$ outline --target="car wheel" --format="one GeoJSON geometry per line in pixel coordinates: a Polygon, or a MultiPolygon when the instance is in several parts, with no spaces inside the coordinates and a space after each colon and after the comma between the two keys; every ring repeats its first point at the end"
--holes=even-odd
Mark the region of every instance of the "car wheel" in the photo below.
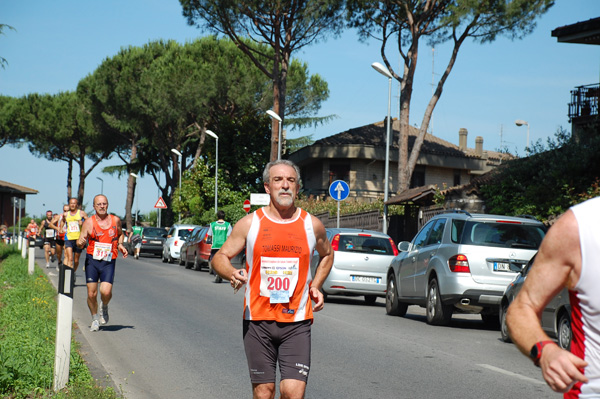
{"type": "Polygon", "coordinates": [[[216,275],[212,266],[212,261],[209,261],[208,263],[208,267],[209,275],[216,275]]]}
{"type": "Polygon", "coordinates": [[[186,255],[186,258],[184,264],[186,269],[190,269],[192,266],[192,265],[188,260],[186,255]]]}
{"type": "Polygon", "coordinates": [[[163,248],[162,257],[162,261],[163,263],[167,263],[168,260],[165,254],[165,250],[163,248]]]}
{"type": "Polygon", "coordinates": [[[373,305],[376,303],[377,297],[378,296],[372,295],[365,295],[364,298],[366,304],[369,305],[373,305]]]}
{"type": "Polygon", "coordinates": [[[173,264],[174,263],[174,259],[171,255],[169,250],[167,257],[167,261],[169,264],[173,264]]]}
{"type": "Polygon", "coordinates": [[[185,264],[185,260],[187,255],[182,252],[180,252],[179,265],[182,266],[185,264]]]}
{"type": "Polygon", "coordinates": [[[563,312],[560,317],[557,325],[557,329],[558,343],[560,347],[566,350],[570,350],[571,342],[572,338],[571,321],[567,312],[563,312]]]}
{"type": "Polygon", "coordinates": [[[440,294],[437,279],[430,280],[427,296],[426,315],[428,324],[435,325],[449,325],[452,315],[452,307],[447,305],[443,305],[440,294]]]}
{"type": "Polygon", "coordinates": [[[201,271],[201,266],[198,260],[198,258],[197,253],[194,258],[193,266],[193,270],[199,271],[200,269],[201,271]]]}
{"type": "Polygon", "coordinates": [[[508,304],[502,304],[500,308],[500,314],[499,318],[500,324],[500,329],[502,341],[509,343],[512,342],[512,341],[508,332],[508,328],[506,322],[506,315],[508,307],[508,304]]]}
{"type": "Polygon", "coordinates": [[[395,278],[392,274],[388,279],[387,283],[386,302],[386,312],[388,315],[399,316],[403,316],[407,313],[408,304],[399,302],[398,298],[398,294],[396,286],[395,278]]]}
{"type": "Polygon", "coordinates": [[[492,313],[481,313],[481,317],[484,324],[487,328],[494,329],[500,329],[500,318],[498,314],[492,313]]]}

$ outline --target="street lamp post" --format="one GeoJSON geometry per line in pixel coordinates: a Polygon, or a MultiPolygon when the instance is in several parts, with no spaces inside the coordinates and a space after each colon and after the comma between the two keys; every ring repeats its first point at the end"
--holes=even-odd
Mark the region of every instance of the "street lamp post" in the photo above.
{"type": "Polygon", "coordinates": [[[385,182],[384,193],[384,206],[383,229],[383,233],[387,233],[388,205],[385,203],[388,201],[389,191],[389,149],[390,143],[391,121],[391,100],[392,80],[393,76],[386,67],[379,63],[377,62],[370,65],[378,72],[388,78],[389,83],[388,96],[387,119],[386,145],[385,152],[385,167],[384,178],[385,182]]]}
{"type": "Polygon", "coordinates": [[[96,178],[101,181],[101,194],[103,194],[103,179],[99,177],[96,178]]]}
{"type": "Polygon", "coordinates": [[[521,126],[526,125],[527,127],[527,145],[526,149],[528,156],[530,153],[530,142],[529,138],[530,126],[528,122],[521,119],[519,119],[515,121],[515,123],[517,126],[521,126]]]}
{"type": "Polygon", "coordinates": [[[218,143],[219,139],[217,135],[213,132],[210,130],[206,130],[206,134],[216,139],[216,145],[215,166],[215,214],[217,213],[218,201],[218,143]]]}
{"type": "MultiPolygon", "coordinates": [[[[179,157],[179,196],[180,208],[181,206],[181,172],[182,164],[182,155],[179,151],[175,149],[171,149],[171,151],[179,157]]],[[[179,223],[181,223],[181,212],[179,212],[178,219],[179,223]]]]}
{"type": "Polygon", "coordinates": [[[282,120],[280,116],[273,111],[271,110],[267,110],[266,113],[273,119],[277,120],[279,125],[278,138],[278,150],[277,159],[280,160],[281,158],[281,154],[282,124],[282,120]]]}
{"type": "Polygon", "coordinates": [[[139,209],[139,202],[137,193],[138,189],[138,185],[137,180],[139,176],[136,174],[132,172],[129,174],[136,179],[135,184],[136,184],[135,191],[136,207],[135,224],[137,225],[139,209]]]}
{"type": "MultiPolygon", "coordinates": [[[[151,162],[151,166],[152,165],[159,169],[158,176],[157,195],[157,201],[160,197],[160,165],[159,165],[155,162],[151,162]]],[[[161,208],[158,208],[157,211],[157,227],[161,227],[161,208]]]]}

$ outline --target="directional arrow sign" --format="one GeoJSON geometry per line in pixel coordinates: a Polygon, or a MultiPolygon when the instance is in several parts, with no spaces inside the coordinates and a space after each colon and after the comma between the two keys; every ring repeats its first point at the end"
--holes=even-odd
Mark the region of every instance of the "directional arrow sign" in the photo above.
{"type": "Polygon", "coordinates": [[[329,193],[332,198],[337,201],[343,201],[348,197],[349,193],[349,186],[345,181],[341,180],[336,180],[330,185],[329,189],[329,193]]]}

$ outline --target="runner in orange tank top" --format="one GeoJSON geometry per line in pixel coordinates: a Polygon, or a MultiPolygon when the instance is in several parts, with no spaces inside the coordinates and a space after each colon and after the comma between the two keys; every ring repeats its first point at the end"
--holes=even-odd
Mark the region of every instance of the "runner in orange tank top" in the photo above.
{"type": "Polygon", "coordinates": [[[279,160],[268,163],[263,173],[265,192],[270,195],[270,204],[243,218],[234,227],[230,236],[213,259],[214,269],[221,277],[230,280],[235,293],[241,285],[245,284],[243,338],[253,390],[253,398],[273,398],[275,394],[276,368],[278,362],[281,374],[280,391],[282,397],[304,398],[310,367],[311,327],[313,319],[313,312],[323,309],[324,299],[320,289],[330,271],[333,261],[333,253],[323,225],[318,219],[294,205],[300,185],[300,173],[298,167],[289,160],[279,160]],[[246,247],[246,269],[239,270],[232,267],[231,260],[246,247]],[[311,276],[310,265],[313,249],[319,253],[319,262],[315,276],[311,276]]]}
{"type": "Polygon", "coordinates": [[[90,218],[86,219],[82,226],[81,232],[77,242],[78,247],[82,247],[88,242],[85,264],[85,270],[88,296],[87,301],[92,317],[91,331],[98,331],[100,327],[108,322],[108,304],[112,297],[112,290],[114,279],[115,265],[119,250],[125,258],[129,254],[123,244],[124,237],[122,231],[120,217],[108,214],[108,199],[103,195],[96,195],[93,204],[96,214],[90,218]],[[101,312],[98,314],[98,304],[97,300],[98,290],[98,281],[100,281],[100,293],[102,304],[101,312]]]}

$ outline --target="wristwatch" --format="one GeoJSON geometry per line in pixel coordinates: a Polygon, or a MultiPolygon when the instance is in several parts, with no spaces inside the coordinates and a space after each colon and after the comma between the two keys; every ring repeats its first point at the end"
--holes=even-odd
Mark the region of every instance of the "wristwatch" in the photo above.
{"type": "Polygon", "coordinates": [[[547,341],[540,341],[533,345],[530,352],[530,357],[533,361],[535,365],[539,367],[539,364],[542,354],[543,347],[549,344],[555,344],[555,342],[550,340],[545,340],[547,341]]]}

